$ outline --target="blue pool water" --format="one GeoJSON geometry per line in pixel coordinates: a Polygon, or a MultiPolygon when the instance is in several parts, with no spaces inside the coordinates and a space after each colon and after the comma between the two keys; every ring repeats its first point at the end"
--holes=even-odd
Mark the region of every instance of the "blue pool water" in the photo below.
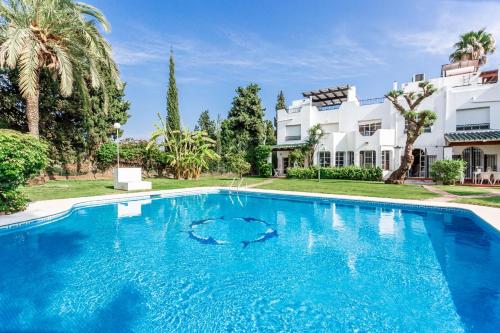
{"type": "Polygon", "coordinates": [[[155,198],[74,209],[69,215],[54,222],[29,228],[23,227],[0,231],[0,331],[118,332],[306,331],[378,332],[500,332],[500,240],[493,231],[485,229],[463,212],[413,208],[331,200],[258,194],[238,195],[222,192],[163,198],[155,198]]]}

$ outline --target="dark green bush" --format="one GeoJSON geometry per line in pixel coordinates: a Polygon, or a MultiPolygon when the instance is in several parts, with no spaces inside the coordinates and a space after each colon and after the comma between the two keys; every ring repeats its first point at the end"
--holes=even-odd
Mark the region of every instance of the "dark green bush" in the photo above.
{"type": "MultiPolygon", "coordinates": [[[[375,181],[382,181],[382,170],[379,168],[365,168],[354,166],[347,166],[345,167],[329,167],[321,168],[320,175],[322,179],[339,179],[352,180],[375,181]]],[[[287,169],[287,178],[308,179],[316,178],[318,170],[317,167],[308,167],[306,168],[296,167],[287,169]]]]}
{"type": "Polygon", "coordinates": [[[466,167],[466,162],[462,160],[438,160],[433,163],[431,167],[430,174],[434,181],[440,181],[444,183],[442,184],[449,185],[454,184],[455,182],[460,180],[463,174],[466,167]]]}
{"type": "Polygon", "coordinates": [[[23,194],[19,191],[19,187],[23,185],[47,166],[48,160],[47,156],[48,148],[46,144],[30,134],[25,134],[10,130],[0,130],[0,211],[8,213],[20,210],[25,208],[27,201],[23,194]]]}
{"type": "Polygon", "coordinates": [[[256,148],[255,152],[256,162],[256,167],[258,174],[259,175],[263,177],[271,177],[272,175],[272,166],[268,161],[268,160],[271,155],[272,151],[272,147],[268,145],[260,145],[256,148]]]}

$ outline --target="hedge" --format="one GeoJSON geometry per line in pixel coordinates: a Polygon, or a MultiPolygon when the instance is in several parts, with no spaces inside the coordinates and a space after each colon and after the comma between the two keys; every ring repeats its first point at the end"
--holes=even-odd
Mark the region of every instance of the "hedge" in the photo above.
{"type": "MultiPolygon", "coordinates": [[[[347,166],[345,167],[325,167],[320,169],[320,175],[322,179],[339,179],[352,180],[375,181],[382,181],[382,171],[380,167],[372,168],[366,168],[355,166],[347,166]]],[[[318,173],[317,167],[293,167],[287,169],[287,178],[302,179],[309,179],[316,178],[318,173]]]]}

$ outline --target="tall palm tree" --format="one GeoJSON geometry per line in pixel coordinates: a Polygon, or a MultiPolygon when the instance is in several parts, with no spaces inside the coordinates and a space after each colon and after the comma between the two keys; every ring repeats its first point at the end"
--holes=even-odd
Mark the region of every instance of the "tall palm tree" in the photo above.
{"type": "Polygon", "coordinates": [[[487,63],[487,55],[495,52],[495,46],[496,42],[494,36],[490,33],[486,32],[484,28],[477,31],[471,31],[461,35],[459,41],[454,46],[455,50],[450,56],[450,62],[458,62],[464,60],[479,60],[480,65],[487,63]]]}
{"type": "Polygon", "coordinates": [[[22,94],[26,101],[26,110],[29,132],[38,136],[39,130],[39,114],[40,74],[42,70],[48,70],[59,80],[61,95],[66,96],[72,95],[74,87],[80,91],[85,100],[88,99],[88,83],[93,88],[103,87],[103,74],[107,73],[120,87],[121,83],[116,65],[112,59],[111,47],[103,37],[97,27],[96,22],[107,32],[111,27],[101,11],[90,5],[69,0],[8,0],[0,2],[0,67],[18,68],[20,89],[22,94]]]}

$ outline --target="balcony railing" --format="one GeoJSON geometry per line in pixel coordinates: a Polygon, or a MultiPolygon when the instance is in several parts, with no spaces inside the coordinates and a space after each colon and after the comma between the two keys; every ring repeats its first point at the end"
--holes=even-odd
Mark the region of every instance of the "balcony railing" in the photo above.
{"type": "Polygon", "coordinates": [[[301,136],[300,135],[298,136],[285,136],[285,141],[292,141],[301,140],[301,136]]]}
{"type": "Polygon", "coordinates": [[[319,111],[323,111],[336,110],[340,108],[341,104],[335,104],[337,105],[332,105],[322,106],[318,107],[318,109],[319,111]]]}
{"type": "Polygon", "coordinates": [[[380,97],[378,98],[373,98],[361,100],[359,100],[359,103],[361,106],[365,105],[380,104],[384,103],[385,99],[384,97],[380,97]]]}

